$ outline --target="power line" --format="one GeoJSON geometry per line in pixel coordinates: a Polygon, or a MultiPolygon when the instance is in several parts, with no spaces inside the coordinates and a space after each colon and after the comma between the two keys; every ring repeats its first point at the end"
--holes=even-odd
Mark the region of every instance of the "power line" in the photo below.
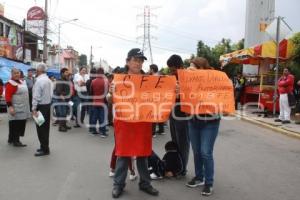
{"type": "MultiPolygon", "coordinates": [[[[100,33],[98,34],[103,34],[110,37],[119,39],[125,41],[137,44],[143,44],[139,42],[138,42],[133,38],[129,36],[124,35],[110,31],[104,30],[97,27],[93,27],[90,25],[85,24],[79,21],[74,22],[71,23],[69,23],[75,26],[77,26],[81,28],[87,29],[93,32],[100,33]]],[[[186,53],[192,53],[195,52],[187,49],[180,48],[174,47],[176,48],[170,47],[163,47],[160,45],[156,44],[151,46],[157,49],[165,50],[173,52],[186,53]]],[[[60,21],[65,21],[70,19],[65,18],[61,18],[53,17],[53,19],[56,19],[60,21]]]]}
{"type": "MultiPolygon", "coordinates": [[[[112,34],[106,33],[102,31],[96,30],[92,28],[75,23],[69,23],[72,24],[81,28],[88,30],[104,35],[114,38],[115,38],[126,41],[132,43],[139,44],[143,44],[141,43],[140,43],[133,39],[129,39],[125,38],[112,34]]],[[[157,46],[152,45],[153,47],[158,49],[170,51],[174,52],[189,53],[193,53],[189,50],[185,50],[176,48],[172,48],[157,46]]]]}
{"type": "MultiPolygon", "coordinates": [[[[158,23],[159,27],[161,27],[166,30],[175,34],[178,35],[185,37],[185,39],[188,39],[193,40],[198,42],[198,41],[202,39],[200,38],[196,35],[192,33],[185,31],[179,30],[176,28],[175,27],[160,23],[158,23]]],[[[205,41],[215,42],[219,42],[219,40],[210,38],[205,38],[205,41]]]]}

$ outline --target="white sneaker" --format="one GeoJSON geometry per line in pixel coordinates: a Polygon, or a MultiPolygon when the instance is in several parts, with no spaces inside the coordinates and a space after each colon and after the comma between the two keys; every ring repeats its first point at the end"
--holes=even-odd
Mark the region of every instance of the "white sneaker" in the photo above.
{"type": "Polygon", "coordinates": [[[150,176],[152,180],[156,180],[161,179],[163,178],[158,176],[154,173],[151,173],[150,176]]]}
{"type": "Polygon", "coordinates": [[[131,174],[130,173],[129,180],[131,181],[135,181],[137,179],[137,175],[133,174],[135,175],[131,174]]]}
{"type": "Polygon", "coordinates": [[[158,177],[155,173],[151,173],[150,176],[152,180],[156,180],[158,177]]]}
{"type": "Polygon", "coordinates": [[[109,173],[109,177],[114,177],[115,175],[115,173],[111,171],[109,173]]]}

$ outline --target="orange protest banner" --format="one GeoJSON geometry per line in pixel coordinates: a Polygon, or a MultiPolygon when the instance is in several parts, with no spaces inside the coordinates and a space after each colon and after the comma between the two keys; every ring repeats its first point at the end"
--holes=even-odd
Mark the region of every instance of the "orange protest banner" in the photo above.
{"type": "Polygon", "coordinates": [[[171,112],[172,106],[174,105],[176,97],[175,91],[176,87],[176,80],[175,76],[158,76],[142,75],[120,74],[115,74],[113,82],[115,87],[113,95],[113,100],[115,112],[115,119],[131,122],[163,122],[167,121],[171,112]]]}
{"type": "Polygon", "coordinates": [[[232,114],[235,112],[234,101],[234,94],[233,85],[231,81],[225,73],[215,70],[178,70],[178,76],[180,88],[181,111],[190,114],[232,114]]]}

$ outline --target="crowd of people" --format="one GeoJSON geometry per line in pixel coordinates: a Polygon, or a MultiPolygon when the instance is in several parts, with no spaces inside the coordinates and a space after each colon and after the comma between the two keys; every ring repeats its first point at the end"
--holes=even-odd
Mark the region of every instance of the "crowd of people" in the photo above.
{"type": "MultiPolygon", "coordinates": [[[[35,77],[32,69],[28,70],[28,76],[23,78],[20,70],[13,68],[11,72],[11,78],[5,86],[5,98],[8,108],[9,130],[8,143],[16,147],[23,147],[27,146],[20,141],[20,137],[23,137],[26,129],[26,122],[29,118],[43,116],[45,122],[36,125],[37,135],[41,146],[36,151],[35,156],[45,156],[50,154],[49,139],[51,114],[54,120],[53,126],[58,126],[58,132],[66,132],[73,128],[87,127],[91,135],[99,135],[103,138],[107,137],[107,126],[114,126],[115,145],[112,151],[109,176],[113,177],[113,187],[112,194],[113,198],[119,198],[124,191],[128,169],[130,173],[130,180],[136,180],[135,161],[139,177],[139,189],[156,197],[160,192],[152,186],[151,180],[166,177],[183,177],[187,176],[190,150],[191,145],[194,158],[194,177],[185,185],[192,188],[203,186],[202,195],[207,196],[212,194],[214,182],[214,161],[213,154],[214,146],[219,130],[221,118],[219,115],[197,115],[187,118],[187,114],[180,110],[180,98],[177,94],[176,104],[169,119],[169,123],[171,140],[165,146],[166,153],[161,159],[152,147],[152,139],[158,135],[165,135],[165,123],[130,122],[114,119],[112,96],[114,92],[113,74],[146,74],[142,69],[143,63],[147,59],[141,50],[136,48],[129,51],[126,60],[125,68],[117,67],[112,74],[106,74],[102,68],[91,69],[89,73],[87,67],[81,67],[75,76],[68,68],[62,68],[60,72],[61,78],[57,80],[51,79],[46,75],[46,64],[41,64],[37,67],[35,77]],[[73,119],[74,127],[69,125],[73,119]],[[88,113],[89,119],[85,119],[88,113]]],[[[289,121],[290,110],[286,104],[287,100],[286,94],[293,89],[289,84],[292,78],[285,69],[283,77],[279,80],[280,102],[280,116],[278,120],[285,122],[289,121]]],[[[183,60],[179,55],[172,55],[167,61],[170,74],[178,78],[177,69],[184,69],[183,60]]],[[[205,58],[197,57],[192,60],[187,70],[214,70],[205,58]]],[[[240,93],[245,81],[239,76],[235,86],[236,93],[240,93]]],[[[157,76],[161,75],[158,70],[158,66],[152,64],[147,74],[157,76]]],[[[2,86],[0,91],[2,95],[2,86]]],[[[177,93],[179,85],[177,85],[177,93]]]]}

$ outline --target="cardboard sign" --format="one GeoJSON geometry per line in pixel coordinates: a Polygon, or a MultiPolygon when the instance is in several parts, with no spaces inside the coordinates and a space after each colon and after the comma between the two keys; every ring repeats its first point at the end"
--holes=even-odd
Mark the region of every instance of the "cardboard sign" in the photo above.
{"type": "Polygon", "coordinates": [[[133,122],[162,122],[167,121],[171,112],[172,106],[174,105],[176,97],[175,91],[176,87],[176,80],[175,76],[155,76],[145,75],[115,74],[113,82],[115,87],[113,95],[113,100],[115,112],[115,119],[124,121],[133,122]]]}
{"type": "Polygon", "coordinates": [[[180,89],[181,111],[190,114],[232,114],[235,112],[234,101],[234,91],[232,82],[225,73],[215,70],[178,70],[178,77],[179,81],[180,89]]]}

